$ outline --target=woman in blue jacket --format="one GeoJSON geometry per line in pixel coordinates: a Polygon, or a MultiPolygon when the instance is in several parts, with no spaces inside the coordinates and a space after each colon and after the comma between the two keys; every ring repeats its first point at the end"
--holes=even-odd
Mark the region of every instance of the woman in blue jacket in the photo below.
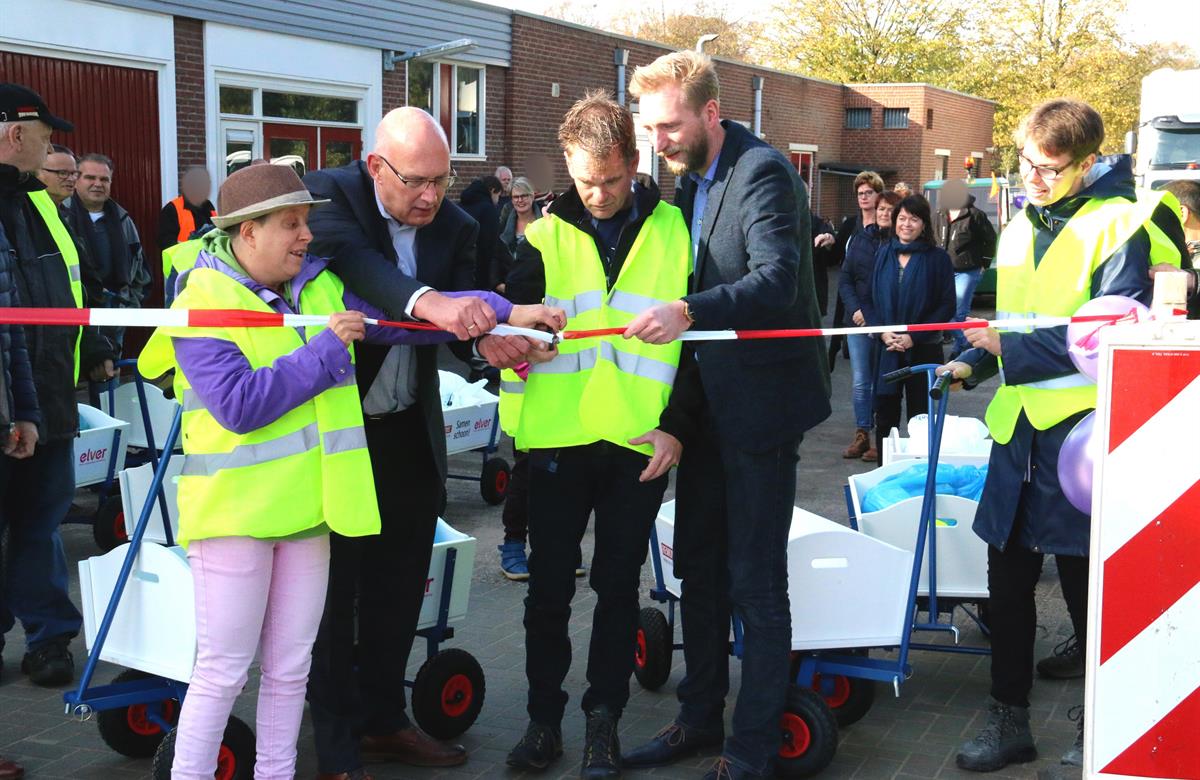
{"type": "MultiPolygon", "coordinates": [[[[894,214],[894,237],[880,247],[876,255],[871,293],[877,324],[912,324],[950,321],[955,313],[955,293],[953,267],[948,254],[933,244],[930,205],[921,195],[910,195],[900,202],[894,214]]],[[[900,421],[902,393],[907,396],[907,418],[926,412],[928,407],[927,380],[924,374],[916,375],[901,383],[892,384],[881,381],[881,376],[909,365],[943,362],[943,355],[940,332],[908,333],[885,332],[877,339],[875,353],[875,389],[876,435],[881,442],[900,421]]]]}

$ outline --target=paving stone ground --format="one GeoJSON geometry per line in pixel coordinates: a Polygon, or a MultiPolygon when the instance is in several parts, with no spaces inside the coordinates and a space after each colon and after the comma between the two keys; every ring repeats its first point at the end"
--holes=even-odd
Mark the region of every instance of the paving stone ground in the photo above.
{"type": "MultiPolygon", "coordinates": [[[[474,483],[451,480],[447,519],[453,526],[479,539],[468,616],[448,646],[464,648],[476,657],[486,672],[487,695],[479,720],[460,740],[471,754],[464,767],[434,770],[379,763],[369,767],[375,778],[521,778],[504,767],[505,752],[520,738],[526,724],[522,608],[525,585],[508,582],[500,573],[496,548],[502,537],[500,509],[484,504],[474,483]]],[[[916,650],[910,658],[914,674],[901,688],[899,699],[881,686],[874,707],[860,722],[842,730],[837,755],[821,778],[961,778],[975,776],[954,767],[955,748],[982,727],[989,679],[987,658],[916,650]]],[[[0,754],[24,764],[29,780],[148,778],[150,760],[123,758],[103,744],[94,722],[78,722],[64,715],[60,691],[34,687],[18,672],[23,646],[19,630],[10,634],[3,656],[6,670],[0,681],[0,754]]],[[[843,460],[839,454],[853,433],[849,362],[840,358],[834,373],[834,415],[806,438],[802,448],[796,504],[838,522],[847,522],[842,488],[848,475],[869,470],[868,464],[843,460]]],[[[1032,698],[1032,720],[1041,760],[991,775],[998,778],[1028,778],[1054,775],[1060,754],[1073,742],[1075,727],[1067,718],[1067,709],[1083,700],[1083,681],[1036,682],[1032,698]]],[[[570,627],[576,659],[566,685],[572,699],[564,725],[565,755],[544,777],[577,777],[584,721],[578,709],[594,596],[580,579],[570,627]]],[[[649,692],[632,683],[632,697],[620,723],[621,742],[629,747],[648,739],[676,713],[673,689],[683,674],[681,653],[676,653],[669,683],[661,691],[649,692]]],[[[1054,565],[1049,563],[1038,591],[1039,625],[1037,649],[1040,658],[1071,633],[1054,565]]],[[[77,560],[96,554],[89,526],[69,525],[62,532],[78,597],[77,560]]],[[[627,777],[701,778],[709,759],[702,757],[674,767],[626,773],[627,777]]],[[[299,742],[298,778],[312,778],[317,770],[307,714],[299,742]]],[[[955,393],[952,412],[982,416],[988,392],[955,393]]],[[[252,725],[258,676],[255,671],[234,712],[252,725]]],[[[477,455],[452,456],[452,472],[471,474],[480,467],[477,455]]],[[[960,615],[963,643],[984,643],[977,629],[960,615]]],[[[838,593],[792,593],[792,599],[837,600],[838,593]]],[[[96,680],[107,683],[120,669],[101,662],[96,680]]],[[[427,655],[420,645],[413,651],[409,674],[414,674],[427,655]]],[[[86,652],[80,637],[72,646],[80,669],[86,652]]],[[[739,663],[732,660],[732,689],[738,689],[739,663]]],[[[643,570],[643,587],[653,582],[649,563],[643,570]]],[[[591,533],[585,539],[584,561],[590,559],[591,533]]],[[[80,504],[95,500],[80,492],[80,504]]]]}

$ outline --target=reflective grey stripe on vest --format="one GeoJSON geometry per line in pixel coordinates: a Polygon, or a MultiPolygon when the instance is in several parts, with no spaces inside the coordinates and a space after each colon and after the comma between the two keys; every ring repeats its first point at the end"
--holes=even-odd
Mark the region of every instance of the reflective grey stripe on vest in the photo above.
{"type": "Polygon", "coordinates": [[[645,296],[618,290],[614,290],[609,299],[609,307],[622,312],[635,315],[639,314],[648,309],[667,302],[645,296]]]}
{"type": "Polygon", "coordinates": [[[71,282],[79,282],[81,278],[81,272],[79,264],[72,264],[67,266],[71,282]]]}
{"type": "Polygon", "coordinates": [[[194,391],[190,388],[182,390],[182,404],[184,412],[202,411],[207,408],[194,391]]]}
{"type": "Polygon", "coordinates": [[[325,432],[323,438],[323,450],[326,455],[333,455],[357,449],[365,449],[367,445],[364,426],[357,426],[325,432]]]}
{"type": "Polygon", "coordinates": [[[185,456],[181,472],[183,476],[212,476],[225,469],[257,465],[309,451],[320,444],[320,433],[316,423],[312,423],[304,428],[269,441],[240,445],[227,453],[205,454],[189,454],[185,456]]]}
{"type": "Polygon", "coordinates": [[[564,309],[568,317],[575,317],[583,313],[600,308],[603,302],[603,293],[599,291],[587,291],[579,294],[569,299],[562,299],[548,295],[544,299],[545,305],[564,309]]]}
{"type": "Polygon", "coordinates": [[[1074,387],[1095,386],[1096,382],[1082,374],[1077,372],[1066,376],[1033,382],[1026,383],[1017,386],[1023,388],[1045,390],[1052,390],[1074,388],[1074,387]]]}
{"type": "MultiPolygon", "coordinates": [[[[1021,319],[1032,319],[1037,317],[1037,314],[1033,312],[1018,312],[996,311],[996,320],[999,322],[1006,320],[1021,319]]],[[[1008,332],[1030,333],[1034,329],[1030,326],[1026,325],[1021,327],[1004,327],[1008,332]]]]}
{"type": "Polygon", "coordinates": [[[669,385],[673,383],[677,369],[674,365],[642,355],[617,350],[611,343],[606,341],[600,343],[601,357],[614,363],[619,371],[669,385]]]}
{"type": "Polygon", "coordinates": [[[575,373],[593,368],[597,359],[597,351],[595,347],[574,353],[561,353],[549,362],[537,364],[531,367],[531,372],[546,374],[566,374],[575,373]]]}
{"type": "Polygon", "coordinates": [[[501,381],[500,386],[500,390],[503,392],[513,394],[524,394],[525,390],[525,381],[501,381]]]}
{"type": "Polygon", "coordinates": [[[351,386],[355,384],[356,378],[354,374],[351,374],[336,384],[333,388],[342,388],[351,386]]]}

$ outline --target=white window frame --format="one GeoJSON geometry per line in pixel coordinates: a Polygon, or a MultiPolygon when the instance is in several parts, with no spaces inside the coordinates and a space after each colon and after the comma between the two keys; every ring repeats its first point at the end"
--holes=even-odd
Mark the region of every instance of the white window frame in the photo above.
{"type": "MultiPolygon", "coordinates": [[[[432,115],[440,124],[441,88],[440,69],[442,65],[452,66],[450,104],[453,112],[457,110],[458,68],[463,67],[479,70],[479,152],[467,154],[457,152],[457,124],[452,117],[449,129],[444,127],[451,152],[451,161],[484,161],[487,157],[486,134],[487,78],[487,66],[482,64],[444,60],[420,60],[417,64],[430,64],[433,68],[430,99],[432,115]]],[[[408,105],[409,93],[409,69],[405,68],[405,104],[408,105]]]]}

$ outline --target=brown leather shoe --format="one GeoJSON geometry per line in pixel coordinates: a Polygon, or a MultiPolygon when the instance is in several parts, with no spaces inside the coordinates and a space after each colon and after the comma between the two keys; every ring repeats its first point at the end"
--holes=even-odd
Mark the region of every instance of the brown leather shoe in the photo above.
{"type": "Polygon", "coordinates": [[[0,757],[0,780],[21,780],[24,776],[24,771],[22,767],[14,762],[0,757]]]}
{"type": "Polygon", "coordinates": [[[865,462],[874,463],[878,464],[880,460],[880,455],[876,447],[871,446],[862,454],[861,459],[865,462]]]}
{"type": "Polygon", "coordinates": [[[362,770],[358,770],[355,772],[331,773],[318,773],[315,780],[373,780],[373,777],[362,770]]]}
{"type": "Polygon", "coordinates": [[[361,739],[360,748],[363,753],[383,756],[412,766],[427,767],[445,767],[461,765],[467,760],[467,753],[462,745],[444,743],[434,739],[415,726],[411,726],[388,735],[365,736],[361,739]]]}
{"type": "Polygon", "coordinates": [[[870,445],[869,434],[867,430],[859,428],[856,431],[853,441],[842,453],[843,458],[848,459],[860,458],[869,449],[870,445]]]}

